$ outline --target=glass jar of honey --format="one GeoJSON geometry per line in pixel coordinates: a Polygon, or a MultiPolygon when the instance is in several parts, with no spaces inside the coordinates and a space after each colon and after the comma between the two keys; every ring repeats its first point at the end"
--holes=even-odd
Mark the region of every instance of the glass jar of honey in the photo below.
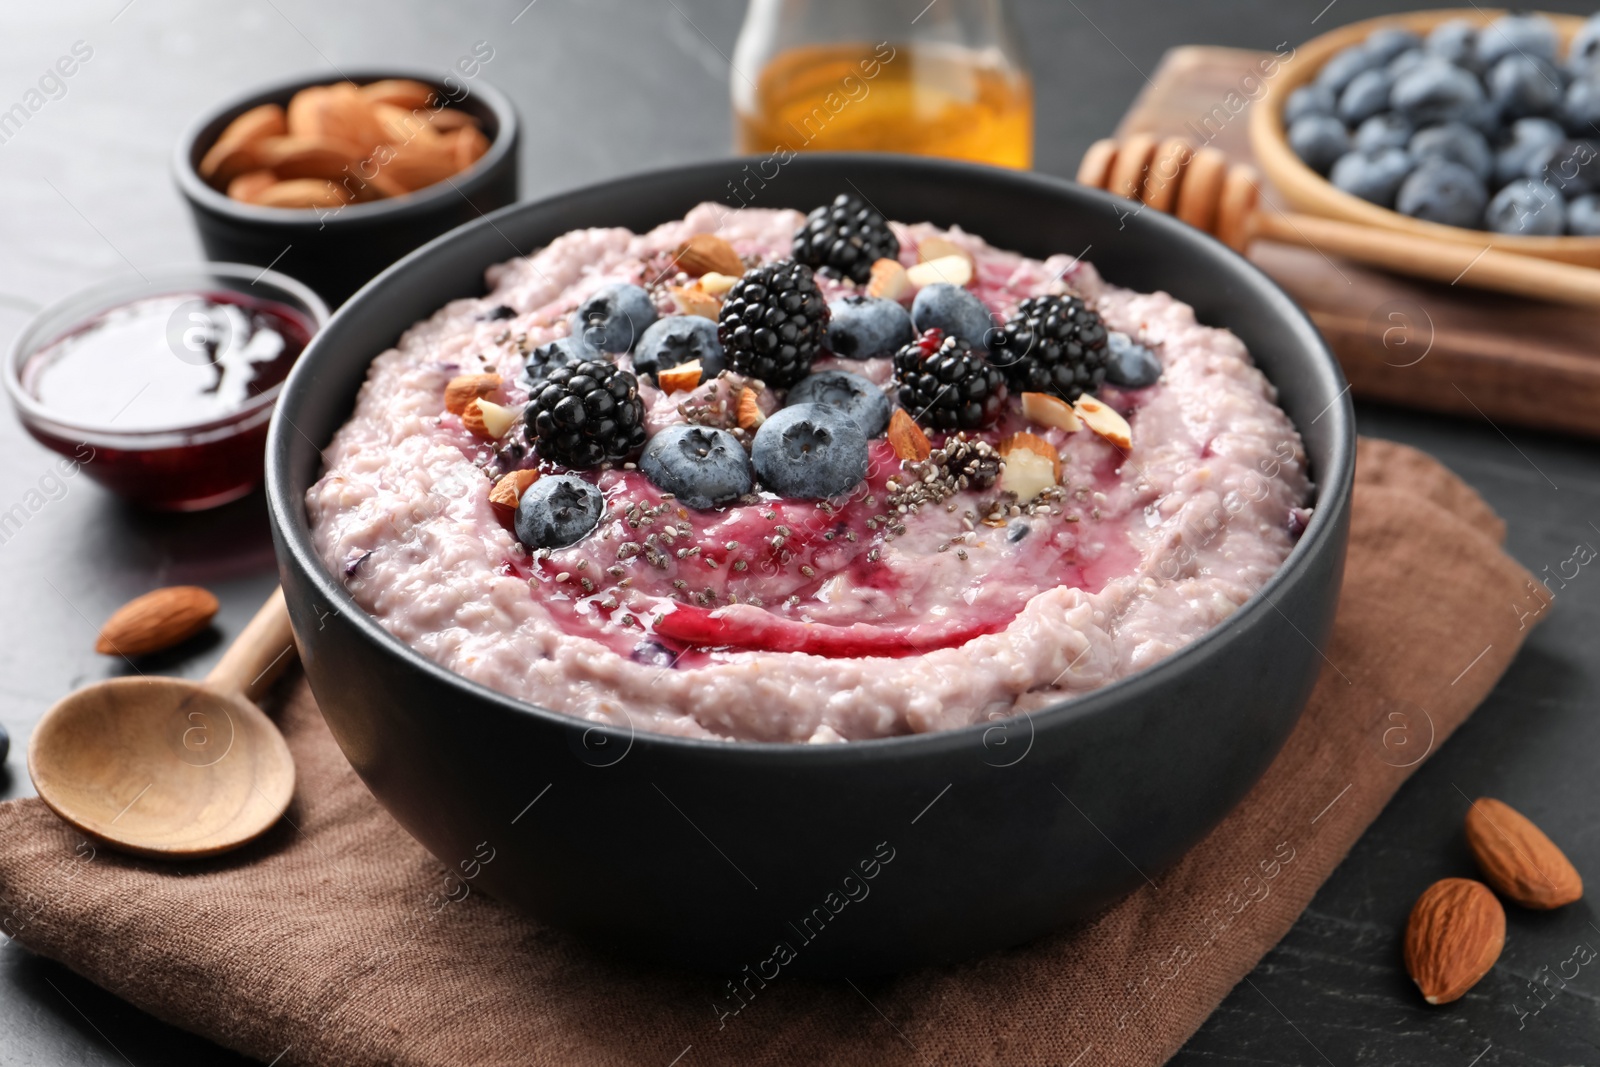
{"type": "Polygon", "coordinates": [[[731,88],[738,150],[761,155],[778,151],[874,151],[939,156],[1020,168],[1032,165],[1034,89],[1004,0],[751,0],[732,61],[731,88]]]}

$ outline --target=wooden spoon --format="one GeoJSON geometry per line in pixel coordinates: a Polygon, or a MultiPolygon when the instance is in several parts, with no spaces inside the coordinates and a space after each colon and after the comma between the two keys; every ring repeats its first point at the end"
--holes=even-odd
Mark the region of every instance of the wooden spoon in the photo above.
{"type": "Polygon", "coordinates": [[[1121,142],[1105,140],[1093,144],[1082,159],[1076,180],[1172,214],[1242,252],[1257,238],[1297,245],[1412,276],[1578,306],[1600,307],[1600,270],[1494,249],[1487,233],[1481,248],[1319,216],[1258,210],[1260,176],[1246,164],[1229,165],[1223,153],[1209,146],[1198,151],[1178,137],[1161,141],[1142,133],[1121,142]]]}
{"type": "Polygon", "coordinates": [[[273,594],[203,682],[141,676],[105,680],[62,699],[43,716],[33,734],[28,753],[29,772],[40,798],[61,818],[92,837],[123,850],[147,856],[176,859],[209,856],[238,847],[268,830],[285,812],[294,790],[295,766],[283,736],[251,699],[266,691],[296,652],[282,589],[273,594]]]}

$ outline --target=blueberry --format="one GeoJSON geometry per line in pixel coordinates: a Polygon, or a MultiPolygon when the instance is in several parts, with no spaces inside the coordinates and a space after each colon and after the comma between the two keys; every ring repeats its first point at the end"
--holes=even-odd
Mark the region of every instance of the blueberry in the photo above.
{"type": "Polygon", "coordinates": [[[1340,96],[1337,113],[1339,118],[1348,125],[1357,125],[1366,119],[1387,109],[1393,80],[1390,75],[1382,68],[1364,71],[1351,80],[1340,96]]]}
{"type": "Polygon", "coordinates": [[[831,316],[829,324],[827,346],[834,354],[843,358],[860,360],[891,353],[914,339],[911,314],[898,302],[853,293],[829,304],[831,316]]]}
{"type": "Polygon", "coordinates": [[[524,365],[526,375],[530,383],[542,382],[554,369],[571,364],[602,359],[603,355],[587,343],[581,336],[569,335],[537,347],[530,352],[524,365]]]}
{"type": "Polygon", "coordinates": [[[1415,32],[1398,27],[1386,27],[1377,30],[1368,36],[1362,46],[1367,53],[1377,62],[1386,64],[1403,53],[1420,48],[1423,39],[1415,32]]]}
{"type": "Polygon", "coordinates": [[[1444,159],[1434,158],[1422,163],[1404,180],[1397,194],[1396,207],[1401,213],[1431,222],[1469,228],[1479,228],[1488,197],[1483,184],[1473,172],[1461,164],[1444,159]]]}
{"type": "Polygon", "coordinates": [[[1580,76],[1593,72],[1597,63],[1600,59],[1600,13],[1591,16],[1575,34],[1569,47],[1567,58],[1567,69],[1575,74],[1580,76]]]}
{"type": "Polygon", "coordinates": [[[1452,122],[1420,129],[1412,138],[1408,146],[1409,154],[1420,164],[1430,159],[1442,159],[1460,164],[1473,172],[1480,181],[1488,181],[1493,165],[1492,152],[1482,134],[1464,123],[1452,122]]]}
{"type": "Polygon", "coordinates": [[[1370,151],[1382,148],[1406,148],[1414,131],[1410,122],[1398,113],[1386,112],[1369,118],[1360,124],[1351,140],[1354,151],[1370,151]]]}
{"type": "Polygon", "coordinates": [[[1105,381],[1123,388],[1143,388],[1154,384],[1161,377],[1162,367],[1159,360],[1149,348],[1134,341],[1127,334],[1117,331],[1107,333],[1107,358],[1105,381]]]}
{"type": "Polygon", "coordinates": [[[1565,231],[1565,203],[1561,196],[1547,185],[1523,177],[1507,185],[1493,197],[1485,211],[1484,220],[1488,229],[1498,233],[1534,236],[1557,236],[1565,231]]]}
{"type": "Polygon", "coordinates": [[[855,422],[839,410],[820,404],[800,404],[785,407],[768,418],[759,428],[752,443],[751,461],[762,484],[770,491],[787,498],[818,499],[836,496],[849,490],[866,478],[868,463],[867,440],[855,422]]]}
{"type": "Polygon", "coordinates": [[[491,309],[481,317],[482,321],[501,321],[510,319],[516,316],[515,310],[508,305],[498,305],[491,309]]]}
{"type": "Polygon", "coordinates": [[[1503,56],[1489,71],[1484,79],[1490,99],[1494,101],[1504,119],[1511,120],[1530,116],[1550,114],[1561,102],[1563,87],[1554,67],[1542,60],[1519,54],[1503,56]]]}
{"type": "Polygon", "coordinates": [[[1332,115],[1336,109],[1337,95],[1323,85],[1311,84],[1299,87],[1290,94],[1286,102],[1283,113],[1284,124],[1290,124],[1307,115],[1332,115]]]}
{"type": "Polygon", "coordinates": [[[718,323],[700,316],[676,315],[659,319],[646,329],[635,348],[632,360],[636,374],[658,375],[659,371],[697,360],[701,363],[703,381],[714,377],[726,368],[726,359],[718,335],[718,323]]]}
{"type": "Polygon", "coordinates": [[[649,440],[639,461],[639,470],[656,486],[675,495],[680,502],[692,508],[703,510],[725,505],[750,492],[752,487],[751,464],[742,444],[728,431],[706,426],[680,423],[663,429],[649,440]]]}
{"type": "Polygon", "coordinates": [[[1568,131],[1576,135],[1595,132],[1600,126],[1600,70],[1574,80],[1567,88],[1560,107],[1560,119],[1568,131]]]}
{"type": "Polygon", "coordinates": [[[1513,12],[1494,20],[1479,33],[1476,48],[1476,57],[1486,70],[1507,55],[1518,54],[1555,63],[1557,56],[1557,35],[1554,25],[1541,15],[1523,12],[1513,12]]]}
{"type": "Polygon", "coordinates": [[[1349,136],[1343,124],[1336,118],[1329,116],[1312,115],[1300,118],[1289,127],[1288,140],[1291,147],[1306,164],[1318,172],[1325,174],[1335,161],[1349,150],[1349,136]]]}
{"type": "Polygon", "coordinates": [[[1010,521],[1006,527],[1006,540],[1010,543],[1017,543],[1024,539],[1031,531],[1031,525],[1024,519],[1018,518],[1010,521]]]}
{"type": "Polygon", "coordinates": [[[911,318],[915,331],[920,334],[930,329],[939,329],[947,336],[956,336],[979,348],[985,346],[988,333],[995,325],[993,316],[978,297],[966,289],[947,283],[934,283],[919,290],[912,304],[911,318]]]}
{"type": "Polygon", "coordinates": [[[1420,48],[1414,48],[1403,52],[1393,58],[1384,68],[1390,76],[1394,78],[1416,67],[1427,59],[1428,53],[1420,48]]]}
{"type": "Polygon", "coordinates": [[[528,548],[560,548],[576,543],[596,527],[605,509],[604,499],[597,486],[571,475],[548,475],[538,479],[523,493],[516,512],[514,525],[518,539],[528,548]]]}
{"type": "Polygon", "coordinates": [[[1352,45],[1335,54],[1325,63],[1316,76],[1315,83],[1338,96],[1358,74],[1381,65],[1382,61],[1360,45],[1352,45]]]}
{"type": "Polygon", "coordinates": [[[1562,128],[1558,123],[1546,118],[1531,117],[1517,120],[1510,126],[1510,140],[1496,152],[1493,175],[1493,182],[1496,187],[1503,187],[1514,179],[1526,176],[1529,165],[1535,154],[1563,140],[1564,136],[1562,128]]]}
{"type": "Polygon", "coordinates": [[[891,412],[889,400],[883,390],[865,377],[842,371],[832,370],[813,373],[791,388],[786,399],[786,404],[816,403],[837,409],[852,417],[867,438],[875,438],[886,431],[891,412]]]}
{"type": "Polygon", "coordinates": [[[1405,150],[1393,147],[1382,147],[1364,152],[1352,152],[1340,158],[1330,172],[1329,179],[1337,188],[1383,207],[1393,207],[1398,188],[1415,166],[1415,162],[1405,150]]]}
{"type": "Polygon", "coordinates": [[[1569,198],[1600,190],[1600,146],[1590,140],[1563,140],[1538,151],[1531,156],[1525,176],[1547,183],[1569,198]]]}
{"type": "Polygon", "coordinates": [[[1479,80],[1470,72],[1438,59],[1429,59],[1398,77],[1390,93],[1390,105],[1418,125],[1463,119],[1481,107],[1486,98],[1479,80]]]}
{"type": "Polygon", "coordinates": [[[1467,69],[1473,69],[1476,65],[1478,29],[1469,20],[1457,18],[1440,24],[1429,33],[1424,42],[1423,47],[1426,53],[1467,69]]]}
{"type": "Polygon", "coordinates": [[[647,292],[638,285],[615,283],[604,287],[581,304],[572,316],[572,333],[581,335],[594,347],[608,353],[628,352],[658,314],[647,292]]]}
{"type": "Polygon", "coordinates": [[[1567,204],[1566,220],[1568,233],[1577,236],[1600,236],[1600,194],[1588,194],[1572,200],[1567,204]]]}

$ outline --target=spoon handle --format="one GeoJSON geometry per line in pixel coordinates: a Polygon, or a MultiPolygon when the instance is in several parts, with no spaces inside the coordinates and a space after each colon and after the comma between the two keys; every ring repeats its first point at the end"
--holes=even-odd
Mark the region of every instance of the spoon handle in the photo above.
{"type": "Polygon", "coordinates": [[[279,587],[242,631],[206,678],[206,685],[215,690],[242,695],[250,701],[268,689],[287,665],[293,661],[296,651],[283,591],[279,587]]]}

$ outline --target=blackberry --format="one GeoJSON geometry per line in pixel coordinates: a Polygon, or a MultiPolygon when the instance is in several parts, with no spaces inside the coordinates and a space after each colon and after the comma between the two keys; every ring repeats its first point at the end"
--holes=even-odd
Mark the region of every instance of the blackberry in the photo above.
{"type": "Polygon", "coordinates": [[[1013,390],[1055,394],[1070,402],[1102,385],[1107,361],[1107,332],[1099,315],[1076,296],[1040,296],[1021,301],[1014,316],[990,338],[992,361],[1002,368],[1013,390]]]}
{"type": "Polygon", "coordinates": [[[719,315],[718,335],[731,367],[737,372],[782,389],[805,377],[825,342],[830,313],[810,268],[789,259],[745,272],[729,291],[719,315]]]}
{"type": "Polygon", "coordinates": [[[814,268],[826,268],[863,285],[869,280],[872,264],[879,258],[898,258],[900,245],[882,216],[856,196],[840,193],[831,204],[819,207],[810,212],[804,225],[795,235],[793,242],[793,259],[814,268]]]}
{"type": "Polygon", "coordinates": [[[591,469],[606,461],[619,462],[638,450],[645,443],[644,411],[635,376],[606,361],[590,360],[552,369],[543,382],[535,385],[523,417],[537,442],[539,456],[572,469],[591,469]]]}
{"type": "Polygon", "coordinates": [[[945,431],[978,429],[995,421],[1002,412],[1007,394],[1004,376],[965,340],[958,337],[942,337],[938,330],[931,330],[895,354],[894,363],[899,384],[898,401],[918,422],[945,431]]]}

